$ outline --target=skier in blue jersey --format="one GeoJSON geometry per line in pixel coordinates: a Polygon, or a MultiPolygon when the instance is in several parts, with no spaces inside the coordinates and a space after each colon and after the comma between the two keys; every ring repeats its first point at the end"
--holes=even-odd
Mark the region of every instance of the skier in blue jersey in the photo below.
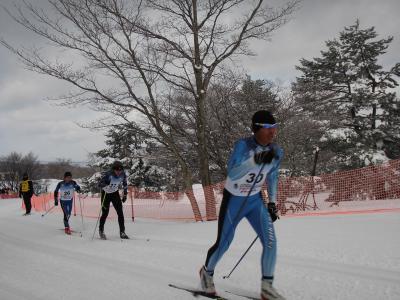
{"type": "Polygon", "coordinates": [[[64,180],[58,183],[54,192],[54,201],[55,206],[58,206],[58,202],[60,199],[60,204],[64,215],[63,218],[65,230],[65,233],[69,235],[71,234],[71,231],[69,223],[69,219],[71,215],[73,204],[74,193],[75,191],[79,192],[81,190],[79,185],[72,179],[72,173],[68,171],[64,173],[64,180]]]}
{"type": "Polygon", "coordinates": [[[109,212],[110,204],[111,202],[117,213],[121,239],[129,239],[125,232],[123,208],[122,204],[127,200],[127,181],[125,172],[124,172],[122,163],[119,161],[115,161],[112,166],[111,170],[105,173],[102,177],[99,185],[102,189],[101,196],[102,214],[100,218],[99,229],[99,234],[101,239],[106,239],[106,236],[104,232],[104,226],[109,212]],[[122,200],[118,191],[121,185],[123,189],[123,195],[122,200]]]}
{"type": "Polygon", "coordinates": [[[214,271],[217,264],[227,250],[233,239],[236,227],[242,219],[246,218],[258,235],[263,247],[261,263],[262,274],[261,287],[261,299],[265,300],[278,299],[284,299],[272,286],[274,275],[277,248],[274,227],[272,223],[278,218],[276,205],[277,189],[280,164],[283,157],[283,150],[276,144],[272,142],[276,134],[277,123],[270,111],[260,110],[255,113],[252,118],[252,136],[238,140],[235,144],[228,162],[226,182],[219,214],[217,239],[214,245],[209,249],[204,266],[200,269],[200,276],[201,286],[205,293],[216,294],[213,278],[214,271]],[[261,193],[261,189],[266,182],[269,201],[266,208],[261,193]]]}

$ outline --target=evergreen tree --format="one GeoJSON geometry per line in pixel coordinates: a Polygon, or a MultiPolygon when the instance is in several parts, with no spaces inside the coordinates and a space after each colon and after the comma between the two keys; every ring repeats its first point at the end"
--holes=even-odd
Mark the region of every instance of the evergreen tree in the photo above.
{"type": "Polygon", "coordinates": [[[374,28],[361,29],[358,19],[354,25],[345,28],[340,34],[338,39],[331,40],[326,42],[327,50],[321,51],[321,56],[312,60],[301,59],[300,66],[296,67],[302,74],[293,85],[293,90],[299,103],[306,114],[318,122],[324,132],[319,143],[320,148],[326,152],[331,152],[333,158],[326,160],[325,169],[330,169],[362,167],[372,162],[383,161],[388,157],[393,158],[397,155],[395,150],[400,146],[398,133],[400,129],[398,100],[392,89],[399,86],[394,77],[400,75],[400,62],[386,72],[378,62],[378,58],[385,53],[393,38],[377,39],[377,34],[374,28]]]}
{"type": "Polygon", "coordinates": [[[101,167],[103,170],[107,170],[115,160],[120,160],[123,164],[128,177],[128,184],[151,191],[160,191],[169,189],[171,187],[172,173],[168,170],[159,164],[157,152],[158,147],[137,130],[133,125],[115,125],[106,134],[106,142],[107,148],[101,150],[94,154],[95,166],[101,167]]]}

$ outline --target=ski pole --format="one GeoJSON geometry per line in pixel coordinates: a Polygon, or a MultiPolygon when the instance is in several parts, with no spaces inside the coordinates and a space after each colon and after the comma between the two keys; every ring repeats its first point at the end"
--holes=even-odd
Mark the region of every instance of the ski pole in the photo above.
{"type": "Polygon", "coordinates": [[[81,220],[82,224],[82,228],[80,234],[81,237],[83,237],[84,224],[83,219],[83,212],[82,208],[81,199],[80,195],[78,193],[78,198],[80,206],[81,220]]]}
{"type": "Polygon", "coordinates": [[[48,214],[51,210],[55,208],[56,206],[55,205],[52,207],[43,214],[41,216],[43,217],[48,214]]]}
{"type": "Polygon", "coordinates": [[[101,206],[99,212],[98,217],[95,228],[94,229],[93,235],[92,236],[92,240],[94,240],[95,232],[96,232],[100,217],[100,215],[102,211],[103,206],[106,193],[107,192],[104,192],[101,203],[101,206]]]}
{"type": "Polygon", "coordinates": [[[245,256],[249,251],[259,237],[257,236],[250,245],[238,261],[228,275],[223,276],[223,279],[229,278],[230,276],[236,268],[240,263],[245,256]]]}
{"type": "Polygon", "coordinates": [[[76,216],[76,208],[75,201],[75,197],[73,197],[73,202],[74,216],[76,216]]]}
{"type": "Polygon", "coordinates": [[[134,214],[133,201],[132,188],[130,191],[131,206],[132,221],[134,222],[134,214]]]}
{"type": "MultiPolygon", "coordinates": [[[[245,206],[252,191],[253,191],[254,187],[257,182],[259,176],[262,172],[265,166],[264,162],[261,167],[260,170],[255,178],[253,183],[245,199],[241,205],[239,209],[237,214],[233,220],[234,220],[233,224],[235,224],[237,220],[240,216],[240,214],[245,206]]],[[[230,229],[233,230],[233,228],[230,229]]]]}

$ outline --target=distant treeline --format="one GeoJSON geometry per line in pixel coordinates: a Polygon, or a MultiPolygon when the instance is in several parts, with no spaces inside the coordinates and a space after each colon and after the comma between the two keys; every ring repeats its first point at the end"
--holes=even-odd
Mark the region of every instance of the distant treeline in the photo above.
{"type": "Polygon", "coordinates": [[[62,179],[65,172],[68,171],[72,172],[74,178],[79,178],[91,176],[96,170],[91,167],[73,164],[71,160],[69,159],[60,158],[53,162],[45,163],[39,163],[38,156],[31,152],[25,155],[15,152],[9,154],[4,156],[0,156],[0,184],[15,190],[24,173],[28,173],[30,179],[34,180],[39,179],[62,179]]]}

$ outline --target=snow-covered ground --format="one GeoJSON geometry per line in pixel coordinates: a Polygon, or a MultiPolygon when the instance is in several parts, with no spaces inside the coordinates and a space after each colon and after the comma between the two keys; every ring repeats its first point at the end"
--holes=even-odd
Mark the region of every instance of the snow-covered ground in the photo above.
{"type": "MultiPolygon", "coordinates": [[[[23,217],[19,199],[0,200],[0,299],[8,300],[21,299],[39,300],[50,299],[108,299],[194,299],[190,294],[168,287],[168,282],[196,287],[198,283],[198,271],[205,258],[207,250],[216,238],[217,222],[192,223],[155,221],[147,219],[126,220],[126,231],[133,239],[121,242],[117,234],[118,226],[115,219],[107,220],[105,230],[110,240],[91,239],[96,220],[91,218],[84,219],[83,239],[77,234],[67,237],[63,232],[62,215],[53,213],[41,218],[41,213],[35,212],[31,216],[23,217]]],[[[387,213],[294,217],[284,217],[276,223],[278,242],[278,258],[275,285],[287,299],[400,299],[400,212],[388,212],[387,213]]],[[[244,220],[239,226],[233,244],[219,264],[215,274],[216,287],[226,297],[232,299],[245,299],[224,293],[225,289],[258,292],[260,283],[260,268],[259,264],[261,248],[257,243],[229,279],[222,279],[229,271],[254,238],[254,232],[244,220]]],[[[81,216],[71,217],[72,228],[81,231],[81,216]]]]}

